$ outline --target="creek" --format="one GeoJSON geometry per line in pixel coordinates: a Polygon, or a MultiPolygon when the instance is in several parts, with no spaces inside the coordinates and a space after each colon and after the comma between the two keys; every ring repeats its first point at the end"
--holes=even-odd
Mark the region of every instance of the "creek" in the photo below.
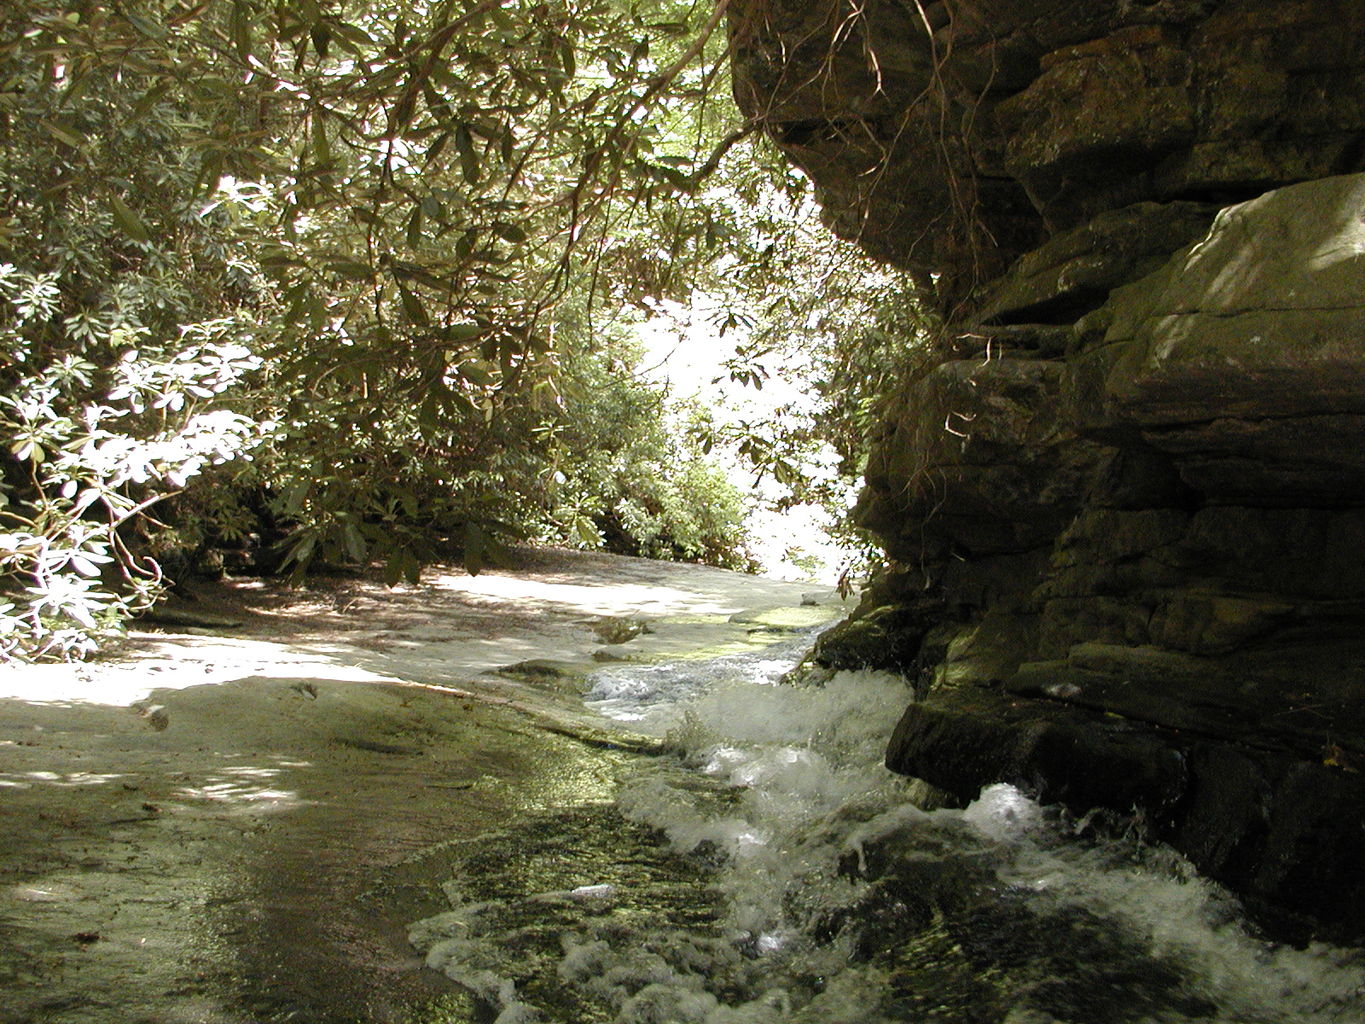
{"type": "Polygon", "coordinates": [[[1199,1022],[1358,1022],[1365,1019],[1365,955],[1325,944],[1290,949],[1259,938],[1230,894],[1197,875],[1176,853],[1144,842],[1139,823],[1065,818],[1008,786],[992,786],[967,808],[926,810],[917,785],[882,768],[885,740],[911,696],[900,678],[878,673],[839,673],[821,687],[782,683],[812,641],[806,634],[759,651],[709,659],[609,666],[589,676],[585,704],[610,724],[667,741],[667,755],[628,759],[612,801],[546,810],[509,829],[454,843],[453,876],[443,885],[451,909],[412,925],[410,937],[428,962],[469,990],[474,1021],[499,1024],[617,1022],[624,1024],[1119,1024],[1199,1022]]]}

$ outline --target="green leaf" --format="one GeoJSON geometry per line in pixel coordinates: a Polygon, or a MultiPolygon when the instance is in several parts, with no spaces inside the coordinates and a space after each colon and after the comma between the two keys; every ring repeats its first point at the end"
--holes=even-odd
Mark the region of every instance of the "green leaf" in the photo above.
{"type": "Polygon", "coordinates": [[[408,318],[413,324],[424,327],[430,325],[430,317],[419,298],[400,283],[398,288],[403,309],[408,318]]]}
{"type": "Polygon", "coordinates": [[[279,504],[280,508],[285,516],[293,516],[298,514],[303,510],[305,501],[313,485],[312,481],[307,479],[298,479],[289,484],[279,504]]]}
{"type": "Polygon", "coordinates": [[[332,154],[326,128],[322,123],[320,117],[315,114],[311,123],[311,137],[313,156],[318,168],[329,169],[332,164],[332,154]]]}
{"type": "Polygon", "coordinates": [[[412,554],[405,549],[395,549],[388,556],[384,570],[384,582],[389,586],[394,586],[401,582],[406,581],[416,583],[420,576],[420,565],[412,554]]]}
{"type": "Polygon", "coordinates": [[[327,270],[341,277],[352,280],[369,280],[373,278],[373,270],[369,265],[350,260],[336,260],[326,264],[327,270]]]}
{"type": "Polygon", "coordinates": [[[445,340],[458,341],[466,340],[477,337],[483,332],[484,328],[478,324],[472,323],[453,324],[443,331],[445,340]]]}
{"type": "Polygon", "coordinates": [[[460,364],[456,369],[457,374],[463,379],[479,386],[486,387],[491,386],[496,382],[496,378],[490,368],[485,364],[478,361],[471,360],[460,364]]]}
{"type": "Polygon", "coordinates": [[[575,517],[572,524],[572,532],[584,546],[595,548],[602,543],[602,536],[595,523],[590,517],[580,515],[575,517]]]}
{"type": "Polygon", "coordinates": [[[70,84],[62,97],[62,106],[69,106],[82,97],[91,85],[92,79],[86,74],[75,74],[71,79],[70,84]]]}
{"type": "Polygon", "coordinates": [[[162,82],[147,90],[135,106],[132,113],[132,120],[140,120],[163,98],[167,95],[170,89],[170,82],[162,82]]]}
{"type": "Polygon", "coordinates": [[[467,126],[461,125],[456,129],[454,137],[460,159],[463,174],[466,181],[470,184],[477,184],[480,179],[480,161],[474,145],[472,136],[467,126]]]}
{"type": "Polygon", "coordinates": [[[373,48],[375,44],[371,36],[362,29],[352,24],[338,22],[331,25],[336,41],[340,47],[353,55],[359,56],[364,52],[373,48]]]}
{"type": "Polygon", "coordinates": [[[318,540],[316,532],[311,528],[306,528],[286,538],[283,543],[289,548],[282,561],[282,565],[294,564],[298,571],[304,571],[314,556],[318,540]]]}
{"type": "Polygon", "coordinates": [[[168,38],[169,32],[167,28],[151,20],[132,13],[126,13],[125,16],[129,23],[141,34],[151,39],[158,40],[164,40],[168,38]]]}
{"type": "Polygon", "coordinates": [[[21,461],[31,461],[35,463],[41,463],[45,461],[46,453],[42,446],[35,441],[24,439],[11,444],[10,449],[17,459],[21,461]]]}
{"type": "Polygon", "coordinates": [[[349,559],[354,562],[363,562],[368,551],[368,546],[355,523],[348,521],[342,525],[342,536],[343,546],[349,559]]]}
{"type": "Polygon", "coordinates": [[[50,121],[40,121],[41,126],[50,134],[60,142],[72,148],[80,148],[86,141],[84,137],[50,121]]]}
{"type": "Polygon", "coordinates": [[[425,166],[429,168],[439,157],[455,133],[448,131],[444,131],[438,135],[434,142],[429,146],[425,155],[425,166]]]}
{"type": "Polygon", "coordinates": [[[136,213],[130,208],[117,196],[110,196],[110,203],[115,223],[124,233],[135,241],[145,243],[150,242],[150,233],[136,213]]]}
{"type": "Polygon", "coordinates": [[[452,285],[450,281],[440,278],[418,265],[404,261],[393,261],[390,265],[391,272],[397,280],[413,281],[437,291],[448,292],[452,291],[452,285]]]}

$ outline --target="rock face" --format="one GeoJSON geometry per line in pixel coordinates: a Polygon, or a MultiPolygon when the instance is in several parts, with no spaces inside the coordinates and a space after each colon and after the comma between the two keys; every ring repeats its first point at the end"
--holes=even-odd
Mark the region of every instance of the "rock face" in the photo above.
{"type": "Polygon", "coordinates": [[[959,0],[949,3],[748,0],[732,10],[737,99],[814,180],[832,226],[916,274],[945,319],[936,359],[906,382],[870,460],[859,518],[882,538],[895,567],[868,592],[861,618],[831,634],[819,656],[834,666],[878,661],[917,677],[919,695],[892,738],[887,764],[967,800],[991,781],[1013,781],[1075,808],[1133,812],[1288,934],[1365,938],[1365,511],[1365,173],[1365,6],[1349,0],[959,0]]]}

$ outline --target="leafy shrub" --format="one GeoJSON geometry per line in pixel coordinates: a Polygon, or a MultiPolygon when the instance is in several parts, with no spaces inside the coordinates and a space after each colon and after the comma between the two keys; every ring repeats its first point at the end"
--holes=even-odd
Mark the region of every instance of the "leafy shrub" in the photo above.
{"type": "Polygon", "coordinates": [[[252,546],[259,565],[302,575],[318,565],[384,563],[395,581],[455,546],[475,572],[510,538],[530,538],[743,567],[742,498],[705,459],[705,448],[636,377],[638,354],[603,324],[630,308],[735,274],[737,258],[766,289],[773,245],[751,225],[753,180],[720,204],[703,187],[736,143],[756,130],[710,98],[725,91],[723,7],[680,3],[287,4],[248,0],[189,6],[174,0],[115,5],[15,0],[0,10],[0,442],[0,657],[79,656],[165,588],[163,565],[188,565],[214,545],[252,546]]]}
{"type": "Polygon", "coordinates": [[[151,508],[215,467],[249,455],[265,434],[255,421],[220,404],[223,399],[260,361],[234,340],[241,326],[227,320],[185,326],[170,354],[128,347],[102,368],[84,357],[118,350],[149,332],[116,309],[99,320],[69,316],[61,320],[55,353],[42,357],[34,338],[53,341],[51,325],[59,313],[57,275],[24,272],[0,263],[0,348],[12,389],[0,397],[0,429],[9,439],[10,461],[0,482],[0,656],[84,655],[93,649],[95,638],[156,597],[163,583],[157,563],[137,556],[135,528],[150,520],[151,508]]]}

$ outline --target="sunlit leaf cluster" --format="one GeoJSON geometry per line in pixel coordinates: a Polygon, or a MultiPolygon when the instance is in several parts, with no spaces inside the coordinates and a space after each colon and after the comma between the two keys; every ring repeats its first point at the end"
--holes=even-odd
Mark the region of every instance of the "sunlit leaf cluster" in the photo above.
{"type": "Polygon", "coordinates": [[[746,130],[725,102],[723,5],[468,1],[396,4],[316,0],[19,1],[0,11],[0,289],[5,337],[0,357],[0,598],[0,656],[79,655],[159,593],[167,575],[225,559],[301,574],[317,564],[385,563],[391,580],[414,577],[423,561],[455,552],[476,572],[513,539],[526,538],[744,565],[737,498],[688,437],[665,431],[661,406],[635,377],[622,309],[657,294],[686,292],[733,230],[701,198],[703,183],[746,130]]]}

